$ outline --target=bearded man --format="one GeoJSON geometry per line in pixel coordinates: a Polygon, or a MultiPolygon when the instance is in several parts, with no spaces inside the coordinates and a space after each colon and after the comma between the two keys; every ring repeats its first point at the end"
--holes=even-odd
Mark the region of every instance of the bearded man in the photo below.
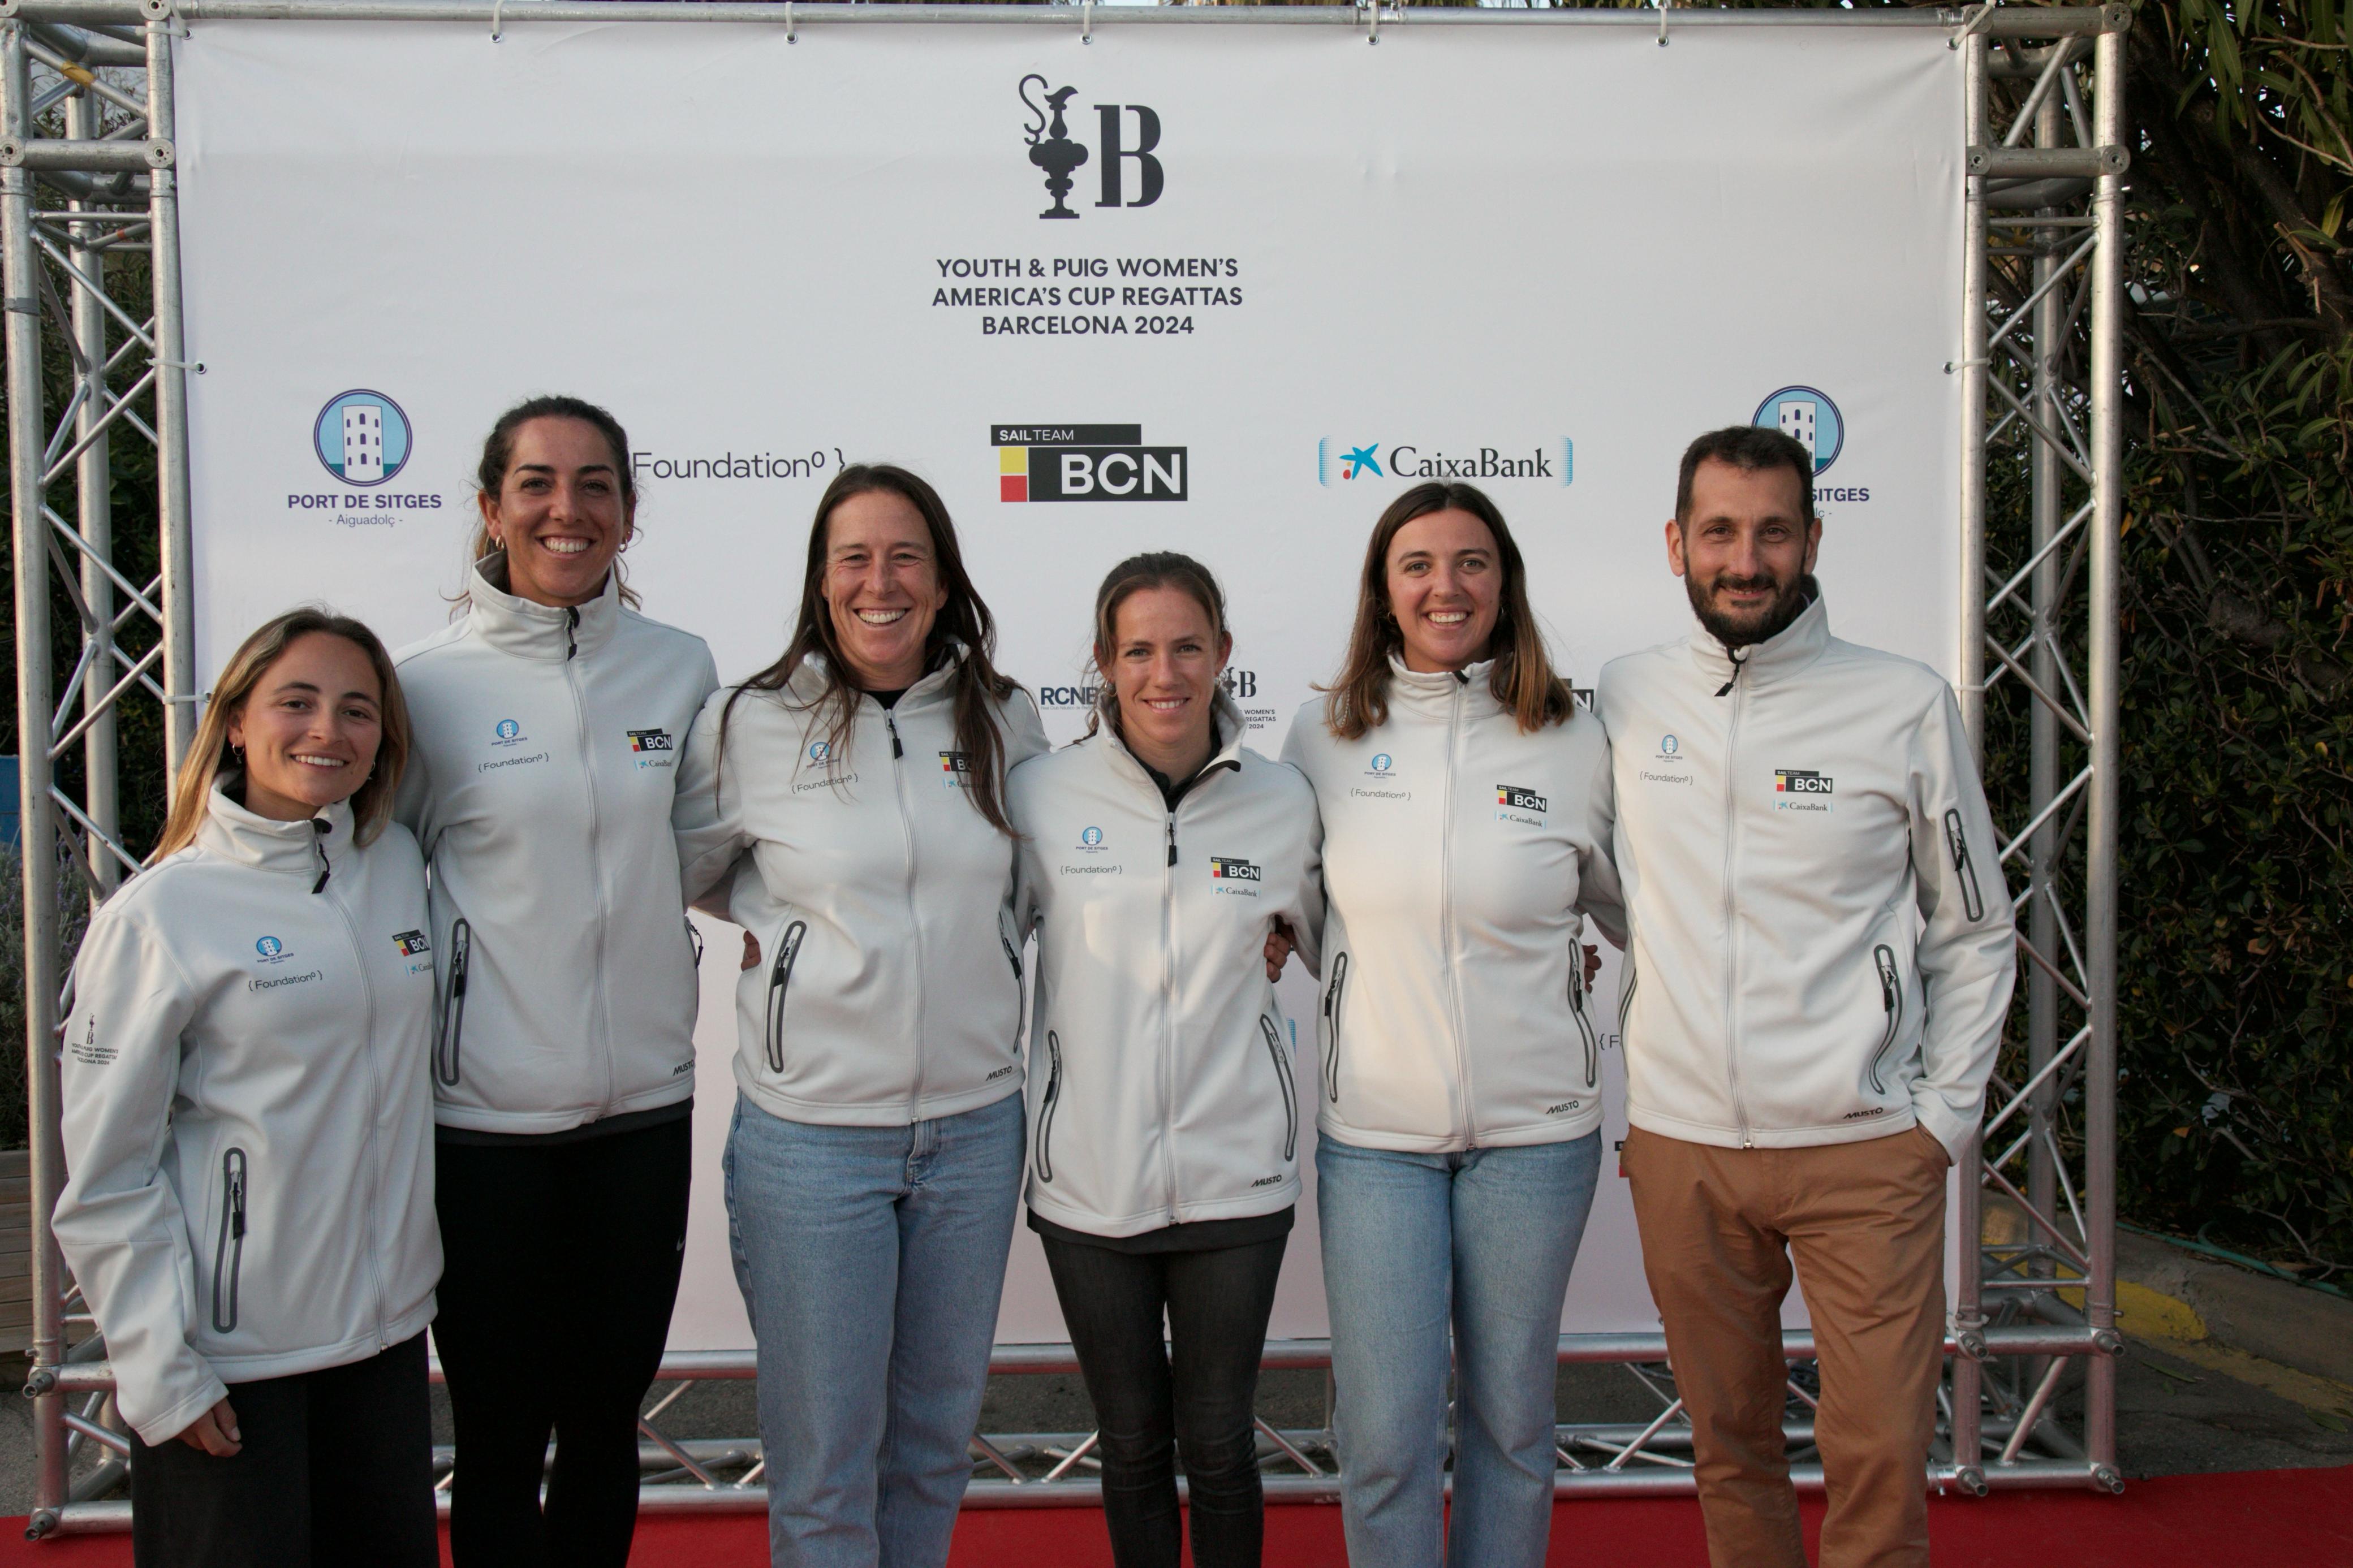
{"type": "Polygon", "coordinates": [[[1823,531],[1813,507],[1811,453],[1780,431],[1740,426],[1703,435],[1684,453],[1665,550],[1699,623],[1688,637],[1609,664],[1597,703],[1613,742],[1612,845],[1625,891],[1630,935],[1621,1004],[1630,1130],[1623,1150],[1651,1289],[1694,1440],[1697,1483],[1715,1568],[1806,1568],[1784,1447],[1785,1364],[1779,1312],[1796,1268],[1813,1326],[1822,1388],[1813,1424],[1830,1499],[1820,1542],[1822,1568],[1927,1567],[1926,1466],[1946,1322],[1943,1264],[1947,1171],[1977,1128],[2015,975],[2011,910],[1978,775],[1949,685],[1924,665],[1832,637],[1814,569],[1823,531]]]}

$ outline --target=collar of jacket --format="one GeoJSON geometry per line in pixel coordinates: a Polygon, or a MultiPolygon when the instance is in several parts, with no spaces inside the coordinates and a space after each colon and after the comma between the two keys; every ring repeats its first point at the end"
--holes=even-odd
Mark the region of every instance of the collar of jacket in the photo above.
{"type": "MultiPolygon", "coordinates": [[[[966,647],[958,638],[945,640],[937,665],[907,689],[891,712],[895,715],[953,700],[952,682],[965,658],[966,647]]],[[[804,659],[786,688],[794,705],[805,708],[816,705],[825,695],[828,666],[824,653],[816,651],[804,659]]],[[[858,712],[867,713],[861,690],[858,712]]],[[[871,711],[878,715],[883,711],[879,705],[871,711]]]]}
{"type": "MultiPolygon", "coordinates": [[[[1106,763],[1114,773],[1157,801],[1162,794],[1146,768],[1130,751],[1113,721],[1114,698],[1106,685],[1101,707],[1102,723],[1096,733],[1081,743],[1102,742],[1106,763]]],[[[1213,723],[1224,740],[1196,776],[1197,780],[1223,766],[1239,772],[1240,752],[1247,735],[1247,722],[1237,703],[1221,689],[1218,690],[1213,702],[1213,723]]]]}
{"type": "Polygon", "coordinates": [[[289,821],[269,818],[250,810],[227,795],[227,789],[243,775],[231,770],[215,780],[207,815],[195,843],[208,854],[260,870],[293,875],[315,881],[322,868],[322,854],[335,861],[353,843],[354,819],[347,800],[319,808],[309,817],[289,821]],[[328,824],[324,833],[314,825],[320,821],[328,824]]]}
{"type": "MultiPolygon", "coordinates": [[[[1793,623],[1771,638],[1748,647],[1737,664],[1740,685],[1759,689],[1792,677],[1822,655],[1830,639],[1825,599],[1818,586],[1810,585],[1813,598],[1793,623]]],[[[1694,664],[1706,676],[1712,689],[1733,679],[1736,664],[1730,652],[1702,626],[1694,629],[1688,643],[1694,664]]]]}
{"type": "Polygon", "coordinates": [[[505,553],[499,550],[474,563],[468,584],[470,629],[485,642],[501,652],[523,658],[563,663],[575,650],[581,655],[592,654],[611,639],[618,625],[621,607],[617,571],[609,571],[599,596],[577,607],[576,626],[568,609],[543,605],[511,595],[503,585],[508,580],[505,553]]]}
{"type": "Polygon", "coordinates": [[[1482,660],[1467,666],[1461,671],[1416,672],[1408,668],[1394,654],[1388,659],[1391,673],[1389,703],[1393,718],[1401,711],[1420,718],[1445,720],[1450,714],[1458,691],[1463,703],[1461,712],[1465,718],[1482,717],[1503,710],[1491,691],[1493,660],[1482,660]]]}

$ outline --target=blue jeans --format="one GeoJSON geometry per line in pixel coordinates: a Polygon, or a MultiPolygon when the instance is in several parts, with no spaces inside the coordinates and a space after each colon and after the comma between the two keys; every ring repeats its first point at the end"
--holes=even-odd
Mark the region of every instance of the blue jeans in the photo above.
{"type": "Polygon", "coordinates": [[[1599,1132],[1570,1142],[1432,1155],[1366,1149],[1321,1138],[1316,1153],[1323,1265],[1330,1320],[1345,1540],[1351,1568],[1539,1568],[1545,1560],[1554,1495],[1557,1333],[1566,1289],[1597,1184],[1602,1142],[1599,1132]],[[1443,1476],[1451,1324],[1456,1389],[1451,1530],[1447,1529],[1443,1476]]]}
{"type": "Polygon", "coordinates": [[[976,1110],[899,1127],[824,1126],[781,1121],[739,1097],[723,1166],[734,1267],[757,1342],[759,1420],[766,1463],[772,1563],[778,1568],[942,1568],[971,1468],[969,1447],[984,1394],[1025,1153],[1023,1100],[1018,1093],[976,1110]]]}

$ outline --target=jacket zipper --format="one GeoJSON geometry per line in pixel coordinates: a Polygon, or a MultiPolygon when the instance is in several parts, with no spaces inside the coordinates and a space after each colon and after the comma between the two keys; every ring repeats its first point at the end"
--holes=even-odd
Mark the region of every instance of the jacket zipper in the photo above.
{"type": "Polygon", "coordinates": [[[1050,1028],[1046,1037],[1050,1056],[1050,1079],[1040,1103],[1038,1145],[1035,1168],[1038,1178],[1042,1184],[1050,1184],[1053,1179],[1050,1153],[1050,1134],[1061,1085],[1062,1067],[1058,1034],[1050,1028]]]}
{"type": "Polygon", "coordinates": [[[1175,868],[1176,865],[1176,807],[1168,807],[1165,817],[1166,854],[1164,867],[1161,908],[1162,987],[1161,1125],[1166,1206],[1169,1223],[1177,1223],[1179,1195],[1174,1151],[1176,1055],[1174,981],[1177,932],[1175,907],[1175,868]]]}
{"type": "Polygon", "coordinates": [[[1725,834],[1721,909],[1728,951],[1722,1000],[1728,1082],[1743,1149],[1755,1146],[1745,1107],[1739,1071],[1735,1003],[1741,947],[1734,907],[1736,848],[1738,837],[1736,737],[1748,688],[1736,686],[1745,661],[1734,657],[1734,676],[1717,694],[1731,693],[1732,709],[1726,730],[1725,798],[1725,834]]]}
{"type": "Polygon", "coordinates": [[[470,962],[470,922],[461,917],[454,921],[449,936],[450,949],[449,979],[436,1044],[434,1066],[437,1078],[446,1087],[456,1087],[460,1080],[462,1025],[470,962]]]}
{"type": "Polygon", "coordinates": [[[773,961],[766,996],[766,1059],[771,1071],[781,1076],[784,1070],[783,1025],[790,981],[806,930],[806,921],[794,920],[784,928],[776,942],[776,956],[773,961]]]}
{"type": "Polygon", "coordinates": [[[1944,815],[1944,826],[1949,851],[1961,889],[1966,918],[1972,922],[1983,920],[1984,910],[1982,897],[1970,858],[1968,842],[1960,814],[1957,809],[1948,809],[1944,815]]]}
{"type": "Polygon", "coordinates": [[[1349,956],[1345,951],[1334,955],[1332,977],[1326,988],[1322,1009],[1326,1026],[1326,1043],[1322,1065],[1327,1098],[1335,1106],[1339,1098],[1338,1081],[1342,1007],[1349,956]]]}
{"type": "Polygon", "coordinates": [[[328,899],[342,921],[359,975],[364,1002],[364,1052],[368,1067],[371,1092],[368,1109],[364,1166],[369,1190],[365,1225],[371,1244],[364,1250],[375,1298],[379,1348],[389,1344],[385,1313],[387,1302],[379,1260],[383,1248],[377,1227],[381,1217],[380,1163],[376,1150],[379,1120],[385,1096],[378,1069],[375,1030],[376,1010],[368,958],[356,924],[338,894],[328,899]]]}
{"type": "MultiPolygon", "coordinates": [[[[905,867],[905,896],[916,961],[916,974],[928,973],[923,950],[922,926],[916,894],[916,865],[914,831],[906,799],[902,763],[905,752],[891,709],[883,709],[883,715],[892,747],[893,791],[902,826],[905,867]]],[[[916,1070],[909,1112],[910,1122],[921,1121],[927,1072],[927,1047],[924,986],[919,984],[914,989],[916,1070]]]]}
{"type": "Polygon", "coordinates": [[[601,831],[595,778],[596,759],[583,696],[574,663],[577,651],[575,633],[581,620],[577,606],[567,607],[565,675],[575,710],[581,759],[581,774],[587,799],[589,821],[588,851],[589,871],[596,892],[596,916],[592,973],[595,977],[592,1012],[603,1047],[605,1080],[601,1111],[608,1113],[612,1106],[616,1079],[609,1019],[607,1015],[605,984],[606,957],[606,931],[609,919],[599,850],[601,831]]]}
{"type": "Polygon", "coordinates": [[[1582,1040],[1586,1085],[1588,1091],[1598,1089],[1598,1040],[1587,1010],[1583,952],[1573,940],[1571,944],[1568,996],[1570,1009],[1582,1040]]]}
{"type": "Polygon", "coordinates": [[[1445,976],[1465,1151],[1477,1149],[1476,1124],[1457,968],[1451,884],[1451,849],[1454,833],[1452,807],[1464,679],[1458,671],[1455,687],[1450,695],[1450,710],[1441,791],[1440,939],[1441,946],[1441,967],[1445,976]]]}
{"type": "Polygon", "coordinates": [[[1295,1086],[1291,1065],[1282,1047],[1280,1032],[1271,1017],[1261,1013],[1259,1020],[1274,1068],[1284,1105],[1286,1121],[1283,1159],[1288,1162],[1295,1158],[1297,1131],[1299,1119],[1295,1086]]]}
{"type": "Polygon", "coordinates": [[[247,1197],[248,1163],[245,1150],[232,1146],[224,1151],[222,1161],[224,1207],[216,1242],[212,1296],[211,1321],[215,1331],[226,1334],[236,1330],[239,1315],[238,1294],[243,1245],[247,1231],[247,1197]],[[223,1307],[226,1280],[226,1313],[223,1307]]]}
{"type": "Polygon", "coordinates": [[[1886,1092],[1880,1073],[1881,1060],[1897,1037],[1903,1009],[1903,994],[1900,976],[1892,949],[1883,943],[1873,948],[1873,957],[1886,1016],[1885,1031],[1882,1041],[1872,1057],[1868,1069],[1869,1082],[1873,1092],[1883,1094],[1886,1092]]]}

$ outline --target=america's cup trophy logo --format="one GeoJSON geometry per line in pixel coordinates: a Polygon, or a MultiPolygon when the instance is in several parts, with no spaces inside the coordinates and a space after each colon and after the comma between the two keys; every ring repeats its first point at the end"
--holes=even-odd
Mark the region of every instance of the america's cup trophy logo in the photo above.
{"type": "Polygon", "coordinates": [[[1019,97],[1035,120],[1026,130],[1029,161],[1046,174],[1046,188],[1053,198],[1053,205],[1039,216],[1048,219],[1074,219],[1081,216],[1066,207],[1065,199],[1073,187],[1071,174],[1089,160],[1088,148],[1069,139],[1063,117],[1068,102],[1077,90],[1073,86],[1052,90],[1044,77],[1031,72],[1018,83],[1019,97]],[[1044,98],[1043,107],[1030,98],[1029,83],[1036,82],[1044,98]]]}

